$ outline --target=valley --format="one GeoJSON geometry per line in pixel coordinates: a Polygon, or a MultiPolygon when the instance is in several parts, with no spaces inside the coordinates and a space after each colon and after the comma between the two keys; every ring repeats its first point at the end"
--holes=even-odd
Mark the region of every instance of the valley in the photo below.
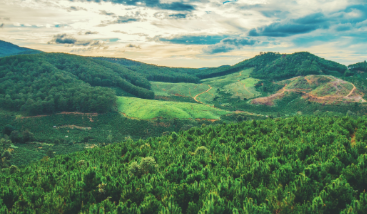
{"type": "Polygon", "coordinates": [[[307,52],[300,52],[292,54],[264,53],[230,66],[199,69],[158,66],[122,58],[90,57],[59,53],[42,53],[12,46],[10,56],[0,57],[0,166],[0,213],[28,213],[35,210],[40,213],[214,213],[246,213],[305,213],[345,213],[352,208],[361,213],[367,205],[367,196],[364,192],[367,172],[363,167],[366,163],[367,85],[364,62],[346,66],[316,56],[307,52]],[[362,208],[355,208],[354,203],[359,203],[362,208]]]}

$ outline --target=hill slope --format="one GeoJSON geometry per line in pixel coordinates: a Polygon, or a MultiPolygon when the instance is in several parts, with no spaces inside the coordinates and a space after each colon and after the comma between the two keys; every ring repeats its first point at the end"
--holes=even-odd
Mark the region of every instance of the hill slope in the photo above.
{"type": "Polygon", "coordinates": [[[42,51],[26,48],[20,47],[11,43],[0,40],[0,57],[2,57],[14,55],[27,54],[34,54],[41,53],[42,51]]]}
{"type": "Polygon", "coordinates": [[[347,71],[347,67],[338,63],[318,57],[307,52],[299,52],[291,54],[282,54],[271,52],[266,52],[238,63],[232,66],[213,68],[202,70],[195,75],[201,78],[207,78],[221,76],[237,72],[247,68],[254,68],[254,72],[252,72],[252,77],[260,79],[272,79],[270,80],[279,79],[285,79],[300,75],[323,74],[339,76],[343,75],[347,71]]]}
{"type": "Polygon", "coordinates": [[[137,118],[142,119],[149,119],[163,117],[161,118],[172,119],[176,118],[179,119],[212,119],[216,120],[220,119],[220,116],[230,113],[230,112],[200,104],[180,102],[163,101],[142,99],[137,98],[119,97],[117,101],[118,106],[118,110],[125,115],[129,117],[137,118]]]}
{"type": "Polygon", "coordinates": [[[295,77],[290,79],[277,82],[275,84],[283,85],[284,87],[280,90],[271,96],[258,98],[252,100],[251,103],[256,104],[274,105],[274,101],[280,99],[284,97],[286,92],[291,92],[302,93],[304,98],[315,102],[333,104],[343,102],[366,102],[363,98],[364,94],[357,89],[352,83],[337,78],[333,76],[317,75],[309,75],[307,76],[303,76],[295,77]]]}
{"type": "Polygon", "coordinates": [[[117,58],[97,57],[93,58],[114,63],[124,66],[136,72],[141,74],[151,81],[171,82],[175,83],[178,82],[182,82],[197,83],[200,79],[194,75],[198,69],[186,68],[179,68],[153,65],[140,62],[123,58],[117,58]]]}
{"type": "Polygon", "coordinates": [[[110,110],[116,99],[114,92],[110,89],[100,87],[116,87],[138,97],[147,98],[153,98],[155,93],[150,90],[150,83],[141,75],[121,66],[111,63],[91,59],[74,55],[52,53],[42,54],[13,56],[0,58],[0,106],[11,111],[25,111],[31,114],[52,113],[57,111],[105,112],[110,110]]]}
{"type": "Polygon", "coordinates": [[[349,69],[352,71],[357,72],[367,72],[367,63],[365,60],[364,62],[360,62],[355,64],[349,65],[348,68],[349,69]]]}

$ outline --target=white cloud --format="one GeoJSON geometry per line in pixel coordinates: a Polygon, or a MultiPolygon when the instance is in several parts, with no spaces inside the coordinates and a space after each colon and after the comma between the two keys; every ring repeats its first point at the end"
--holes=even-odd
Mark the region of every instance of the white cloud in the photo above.
{"type": "MultiPolygon", "coordinates": [[[[119,57],[125,57],[170,65],[174,62],[178,65],[187,65],[190,60],[195,67],[218,65],[218,63],[229,64],[235,63],[232,59],[241,59],[245,56],[250,57],[260,51],[270,50],[284,52],[301,51],[307,48],[297,45],[293,40],[301,37],[297,35],[290,38],[275,38],[259,37],[254,39],[261,41],[256,45],[239,49],[234,48],[229,52],[219,53],[214,56],[204,56],[202,50],[206,45],[192,45],[165,43],[149,40],[149,38],[160,37],[169,38],[181,35],[213,35],[248,36],[249,30],[279,22],[295,19],[314,13],[324,13],[336,18],[341,16],[352,19],[365,16],[361,10],[353,9],[346,13],[344,9],[352,4],[350,0],[300,0],[292,1],[270,0],[232,0],[224,4],[226,0],[184,1],[182,2],[195,6],[195,11],[175,11],[141,6],[130,6],[105,2],[57,0],[0,0],[1,10],[1,17],[6,17],[10,20],[1,19],[0,24],[5,23],[1,30],[0,39],[33,48],[38,48],[44,51],[63,52],[71,52],[83,55],[91,55],[95,54],[119,57]],[[58,44],[47,44],[56,34],[67,34],[75,36],[79,40],[87,40],[104,41],[109,48],[94,50],[83,47],[68,47],[58,44]],[[129,43],[142,48],[128,48],[129,43]],[[119,17],[131,17],[130,21],[125,21],[119,17]],[[88,34],[79,32],[95,32],[88,34]],[[178,59],[182,59],[184,63],[180,63],[178,59]]],[[[307,49],[315,53],[319,52],[326,58],[331,57],[335,58],[336,44],[346,44],[342,49],[346,50],[342,56],[353,53],[351,38],[346,40],[342,31],[339,31],[337,40],[329,41],[311,42],[307,49]],[[321,53],[318,49],[329,50],[321,53]]],[[[353,25],[346,23],[336,25],[327,29],[321,29],[310,32],[307,35],[316,39],[332,31],[341,30],[351,28],[350,32],[357,32],[361,34],[367,31],[367,22],[360,22],[353,25]]],[[[339,62],[349,62],[351,57],[346,56],[342,58],[338,58],[339,62]]],[[[161,0],[161,4],[171,4],[179,0],[161,0]]],[[[366,45],[360,45],[358,47],[367,49],[366,45]]]]}

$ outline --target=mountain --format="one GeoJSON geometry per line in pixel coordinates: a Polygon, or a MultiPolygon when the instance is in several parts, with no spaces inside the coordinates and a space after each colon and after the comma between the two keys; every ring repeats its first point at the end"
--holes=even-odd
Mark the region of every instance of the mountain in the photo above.
{"type": "Polygon", "coordinates": [[[2,57],[14,55],[27,54],[34,54],[41,53],[42,51],[26,48],[20,47],[11,43],[0,40],[0,57],[2,57]]]}
{"type": "Polygon", "coordinates": [[[354,64],[348,66],[348,69],[355,72],[367,72],[367,62],[365,61],[363,62],[361,62],[354,64]]]}
{"type": "Polygon", "coordinates": [[[117,88],[127,94],[143,98],[154,98],[154,93],[150,89],[150,82],[138,73],[116,64],[84,57],[74,55],[55,53],[41,53],[43,54],[21,55],[5,57],[0,58],[0,105],[3,109],[7,109],[13,111],[23,111],[32,114],[38,114],[51,113],[61,111],[103,112],[111,110],[116,101],[116,97],[115,92],[107,87],[117,88]]]}
{"type": "Polygon", "coordinates": [[[347,67],[338,63],[328,60],[326,60],[310,53],[306,52],[299,52],[291,54],[281,54],[273,52],[266,52],[251,58],[243,61],[231,66],[205,69],[195,75],[203,79],[221,76],[237,72],[247,68],[255,68],[251,76],[255,78],[264,79],[277,79],[279,80],[301,75],[320,74],[333,75],[339,76],[344,75],[347,70],[347,67]]]}
{"type": "Polygon", "coordinates": [[[172,82],[174,83],[179,82],[198,83],[200,79],[197,77],[195,75],[198,69],[186,68],[180,68],[161,66],[153,65],[140,62],[123,58],[118,58],[96,57],[92,57],[95,59],[101,60],[118,64],[128,68],[136,72],[141,74],[150,81],[172,82]]]}

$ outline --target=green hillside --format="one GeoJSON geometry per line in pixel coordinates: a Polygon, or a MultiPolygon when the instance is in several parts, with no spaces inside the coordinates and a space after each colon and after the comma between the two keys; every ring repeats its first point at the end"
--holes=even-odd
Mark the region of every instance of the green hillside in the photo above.
{"type": "Polygon", "coordinates": [[[2,57],[14,55],[29,54],[37,54],[42,52],[42,51],[30,49],[28,48],[20,47],[11,43],[0,40],[0,57],[2,57]]]}
{"type": "Polygon", "coordinates": [[[265,66],[257,67],[252,74],[253,77],[263,79],[285,79],[290,78],[295,76],[317,74],[324,74],[329,75],[340,76],[344,75],[347,70],[347,67],[338,63],[324,59],[314,55],[307,52],[299,52],[287,55],[283,55],[277,59],[270,63],[265,66]]]}
{"type": "Polygon", "coordinates": [[[180,102],[163,101],[142,99],[129,97],[118,97],[117,102],[118,107],[118,111],[129,117],[143,119],[162,118],[171,119],[175,118],[180,119],[220,119],[220,116],[230,113],[230,112],[200,104],[180,102]]]}
{"type": "Polygon", "coordinates": [[[118,64],[128,68],[136,72],[141,74],[149,80],[151,81],[170,82],[176,83],[179,82],[197,83],[199,80],[199,78],[195,76],[197,69],[187,68],[180,68],[161,66],[154,65],[123,58],[118,58],[96,57],[93,58],[96,59],[105,61],[118,64]]]}
{"type": "Polygon", "coordinates": [[[196,75],[202,79],[221,76],[237,72],[247,68],[255,68],[251,76],[258,79],[268,79],[272,80],[277,79],[285,79],[300,75],[321,74],[340,76],[344,75],[347,71],[347,67],[338,63],[328,60],[319,57],[307,52],[298,52],[291,54],[282,54],[271,52],[266,52],[251,58],[243,61],[231,66],[226,66],[215,68],[204,69],[197,73],[196,75]]]}
{"type": "Polygon", "coordinates": [[[348,68],[349,69],[354,72],[367,72],[367,63],[365,60],[364,62],[360,62],[355,64],[349,65],[348,68]]]}
{"type": "Polygon", "coordinates": [[[256,90],[255,86],[260,80],[249,77],[254,68],[250,68],[242,71],[218,77],[209,78],[201,80],[200,84],[186,83],[173,83],[151,82],[152,86],[152,90],[154,91],[155,95],[160,96],[166,97],[170,100],[173,100],[173,97],[189,97],[193,99],[199,103],[209,104],[213,104],[213,100],[220,98],[219,91],[221,91],[227,94],[236,99],[240,98],[241,100],[245,99],[250,99],[261,95],[261,93],[256,90]]]}
{"type": "Polygon", "coordinates": [[[255,68],[256,72],[258,68],[261,68],[268,65],[268,64],[281,57],[282,56],[278,53],[270,52],[266,53],[261,53],[260,55],[256,55],[255,57],[242,61],[234,65],[230,66],[222,66],[215,68],[210,68],[202,70],[198,73],[196,75],[202,79],[216,77],[230,74],[241,71],[242,70],[250,68],[255,68]]]}
{"type": "MultiPolygon", "coordinates": [[[[357,119],[328,117],[294,117],[280,120],[250,121],[234,124],[194,128],[187,131],[141,141],[128,140],[124,142],[67,155],[57,156],[53,158],[45,157],[40,161],[19,169],[15,165],[0,172],[0,213],[145,213],[149,214],[162,213],[239,213],[343,213],[364,213],[367,208],[367,181],[366,134],[367,118],[361,117],[357,119]]],[[[7,160],[12,150],[2,153],[3,160],[7,160]]]]}
{"type": "Polygon", "coordinates": [[[273,83],[282,86],[282,89],[271,95],[270,96],[257,98],[252,100],[251,103],[256,104],[274,105],[277,100],[282,99],[286,96],[285,93],[293,92],[301,94],[304,99],[315,102],[326,104],[340,104],[341,102],[366,103],[366,99],[363,99],[364,93],[357,89],[354,84],[332,76],[320,75],[310,75],[306,76],[302,76],[296,77],[290,79],[277,82],[273,83]]]}
{"type": "Polygon", "coordinates": [[[154,92],[150,90],[150,85],[149,81],[139,74],[116,64],[91,59],[79,56],[73,55],[53,53],[49,54],[45,53],[41,54],[12,56],[0,58],[0,104],[1,108],[13,111],[22,111],[32,114],[52,113],[62,111],[103,112],[110,111],[115,102],[116,98],[113,90],[105,87],[116,87],[135,96],[145,98],[154,98],[154,92]]]}

